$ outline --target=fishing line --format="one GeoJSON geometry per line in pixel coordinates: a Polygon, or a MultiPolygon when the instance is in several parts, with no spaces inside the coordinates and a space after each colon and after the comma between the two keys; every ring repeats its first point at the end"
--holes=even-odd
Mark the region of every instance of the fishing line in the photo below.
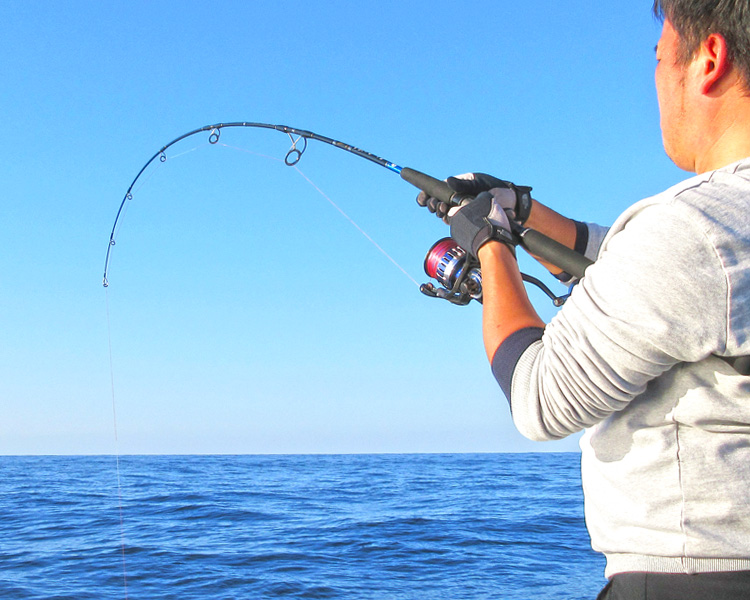
{"type": "MultiPolygon", "coordinates": [[[[122,202],[113,226],[106,258],[103,284],[105,288],[109,286],[108,275],[111,258],[111,249],[116,243],[116,238],[127,210],[129,203],[140,190],[155,176],[157,172],[168,160],[166,150],[173,145],[191,135],[210,129],[209,144],[214,145],[283,163],[291,167],[337,211],[369,242],[416,286],[420,286],[419,282],[401,265],[369,234],[308,176],[300,170],[297,164],[307,148],[307,136],[301,134],[316,135],[280,126],[286,129],[291,141],[291,145],[284,159],[252,151],[248,149],[220,142],[220,127],[251,126],[255,124],[243,123],[212,126],[199,129],[178,138],[165,146],[147,162],[130,185],[122,202]],[[159,162],[157,168],[151,171],[145,179],[140,179],[148,167],[158,156],[159,162]],[[295,140],[291,131],[301,133],[295,140]],[[302,140],[302,147],[298,146],[302,140]]],[[[378,163],[391,169],[400,168],[385,160],[343,143],[331,140],[334,145],[378,163]]],[[[172,160],[206,147],[196,146],[168,158],[172,160]]]]}
{"type": "MultiPolygon", "coordinates": [[[[103,282],[105,289],[112,413],[115,442],[115,454],[120,534],[120,552],[122,560],[122,575],[125,600],[128,600],[128,578],[122,483],[118,429],[116,389],[115,389],[109,290],[108,273],[111,260],[111,251],[130,202],[157,173],[167,161],[166,150],[176,143],[200,131],[210,130],[208,142],[212,145],[218,145],[221,128],[217,127],[203,128],[178,138],[158,151],[141,169],[129,187],[120,205],[110,236],[110,241],[107,252],[103,282]],[[146,169],[157,160],[158,164],[145,176],[146,169]]],[[[296,165],[307,148],[307,137],[299,134],[296,139],[288,132],[292,144],[283,160],[278,158],[224,143],[219,144],[226,148],[281,162],[291,167],[381,253],[411,281],[418,287],[419,283],[371,236],[307,175],[296,165]]],[[[207,147],[200,145],[171,156],[172,160],[207,147]]],[[[333,141],[335,145],[361,155],[367,154],[346,145],[333,141]]]]}
{"type": "MultiPolygon", "coordinates": [[[[396,173],[404,180],[449,206],[460,206],[473,198],[455,193],[445,182],[415,170],[399,165],[356,147],[310,131],[292,128],[287,126],[253,122],[232,122],[204,126],[181,135],[159,149],[140,169],[126,191],[117,211],[110,235],[104,264],[103,285],[106,289],[109,285],[109,272],[112,252],[122,218],[133,195],[155,175],[156,169],[141,182],[142,177],[152,163],[158,161],[160,167],[168,160],[167,150],[184,139],[207,132],[209,145],[218,145],[223,128],[255,128],[275,130],[286,134],[291,143],[283,160],[285,165],[292,167],[371,243],[414,283],[424,294],[447,299],[457,304],[468,303],[472,298],[479,299],[478,295],[469,293],[463,289],[467,284],[466,275],[460,275],[456,270],[452,289],[442,288],[437,290],[430,284],[419,285],[413,277],[304,173],[296,166],[308,147],[308,140],[319,141],[360,157],[396,173]]],[[[514,231],[518,244],[530,252],[576,277],[580,277],[591,261],[535,231],[520,228],[514,231]]],[[[109,308],[109,296],[107,292],[107,316],[113,420],[115,432],[117,477],[124,590],[126,600],[128,595],[128,586],[119,443],[117,433],[117,419],[112,350],[112,338],[109,308]]],[[[436,275],[444,267],[457,265],[457,257],[453,250],[446,250],[445,255],[430,261],[435,267],[436,275]]],[[[173,158],[195,151],[199,146],[173,156],[173,158]]],[[[241,148],[234,148],[244,152],[264,156],[241,148]]],[[[466,273],[472,272],[467,265],[461,272],[466,273]]],[[[281,159],[265,156],[276,161],[281,159]]]]}
{"type": "Polygon", "coordinates": [[[120,457],[120,451],[118,433],[118,426],[116,404],[112,344],[111,324],[109,304],[109,292],[105,289],[105,297],[108,339],[111,395],[112,399],[112,409],[115,446],[116,477],[117,485],[120,534],[120,549],[122,561],[122,571],[125,600],[128,600],[128,585],[126,551],[122,486],[121,480],[120,457]]]}
{"type": "MultiPolygon", "coordinates": [[[[138,193],[144,187],[156,176],[160,169],[165,166],[166,160],[160,162],[143,180],[139,181],[138,187],[134,188],[129,194],[128,200],[132,200],[138,193]]],[[[202,145],[198,145],[184,151],[171,157],[171,161],[206,147],[202,145]]],[[[116,231],[113,231],[114,237],[119,233],[121,226],[121,222],[124,221],[124,217],[128,210],[129,202],[127,202],[123,207],[122,213],[116,231]]]]}
{"type": "Polygon", "coordinates": [[[380,252],[408,278],[418,287],[422,285],[413,277],[385,250],[366,232],[345,212],[326,194],[312,181],[295,165],[292,167],[315,189],[346,219],[380,252]]]}
{"type": "Polygon", "coordinates": [[[284,161],[276,157],[252,151],[248,149],[223,143],[217,144],[226,148],[272,160],[276,162],[283,162],[292,168],[336,210],[369,242],[381,253],[415,285],[419,287],[421,284],[401,265],[371,236],[349,215],[337,204],[314,182],[295,164],[289,165],[284,161]]]}

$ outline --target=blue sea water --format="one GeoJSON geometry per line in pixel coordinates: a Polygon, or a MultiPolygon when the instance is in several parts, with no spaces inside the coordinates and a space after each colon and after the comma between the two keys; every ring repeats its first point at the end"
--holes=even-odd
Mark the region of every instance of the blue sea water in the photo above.
{"type": "Polygon", "coordinates": [[[593,599],[604,584],[604,560],[591,550],[583,519],[578,454],[541,454],[192,456],[125,456],[118,458],[122,493],[118,493],[116,457],[0,457],[0,597],[4,600],[212,599],[315,598],[419,600],[440,599],[556,600],[593,599]]]}

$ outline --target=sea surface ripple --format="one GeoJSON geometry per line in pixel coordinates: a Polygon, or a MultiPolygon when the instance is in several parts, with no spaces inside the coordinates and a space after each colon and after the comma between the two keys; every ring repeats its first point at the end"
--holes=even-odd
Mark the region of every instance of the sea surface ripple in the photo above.
{"type": "Polygon", "coordinates": [[[117,485],[116,457],[0,457],[0,598],[5,600],[216,599],[290,598],[503,600],[594,599],[603,584],[603,559],[591,550],[583,519],[578,454],[509,454],[201,456],[120,456],[121,495],[117,485]]]}

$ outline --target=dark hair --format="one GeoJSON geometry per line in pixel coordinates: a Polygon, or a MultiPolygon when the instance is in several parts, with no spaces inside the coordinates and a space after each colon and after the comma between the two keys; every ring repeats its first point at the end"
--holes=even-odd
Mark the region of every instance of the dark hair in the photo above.
{"type": "Polygon", "coordinates": [[[746,87],[750,84],[750,2],[746,0],[654,0],[653,11],[656,17],[662,20],[666,19],[671,22],[679,36],[679,60],[683,63],[687,63],[693,58],[701,43],[712,33],[718,33],[726,39],[730,59],[742,74],[746,87]]]}

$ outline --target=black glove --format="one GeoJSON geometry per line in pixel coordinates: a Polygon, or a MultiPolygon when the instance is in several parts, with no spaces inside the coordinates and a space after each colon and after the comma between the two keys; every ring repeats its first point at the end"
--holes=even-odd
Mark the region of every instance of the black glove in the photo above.
{"type": "MultiPolygon", "coordinates": [[[[491,240],[498,240],[508,245],[514,250],[515,241],[511,231],[509,219],[501,204],[492,192],[481,192],[474,200],[452,213],[450,220],[450,228],[451,236],[461,248],[476,258],[478,250],[482,245],[491,240]]],[[[501,191],[498,187],[492,189],[501,191]]]]}
{"type": "MultiPolygon", "coordinates": [[[[469,173],[461,175],[450,177],[445,181],[451,189],[458,193],[475,196],[479,193],[496,189],[510,190],[512,194],[506,194],[502,197],[496,198],[509,213],[509,218],[515,221],[519,224],[523,224],[527,219],[530,213],[532,204],[531,192],[532,188],[525,186],[517,186],[511,182],[505,181],[483,173],[469,173]]],[[[417,203],[427,208],[448,223],[448,213],[452,207],[421,191],[417,198],[417,203]]]]}

